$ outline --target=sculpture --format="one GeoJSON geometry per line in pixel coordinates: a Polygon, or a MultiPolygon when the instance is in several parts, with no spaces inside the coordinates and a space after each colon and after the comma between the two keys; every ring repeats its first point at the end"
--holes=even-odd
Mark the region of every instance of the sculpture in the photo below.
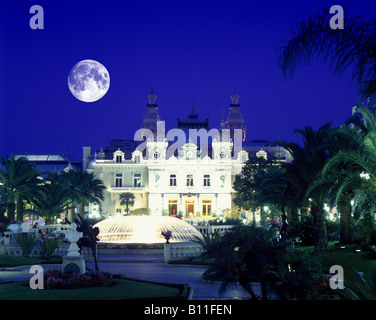
{"type": "Polygon", "coordinates": [[[68,253],[67,256],[70,257],[79,257],[80,255],[79,248],[77,244],[77,242],[82,236],[82,232],[79,232],[75,229],[77,229],[77,224],[75,223],[71,223],[71,230],[66,233],[66,236],[70,242],[71,243],[68,249],[68,253]]]}

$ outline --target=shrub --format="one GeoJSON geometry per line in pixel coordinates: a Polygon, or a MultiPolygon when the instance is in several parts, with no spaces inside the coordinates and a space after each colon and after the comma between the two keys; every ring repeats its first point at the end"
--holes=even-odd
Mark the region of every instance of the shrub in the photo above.
{"type": "Polygon", "coordinates": [[[300,244],[303,246],[308,246],[313,245],[313,225],[312,218],[309,216],[303,216],[300,222],[295,222],[288,224],[287,231],[289,237],[294,238],[299,238],[300,244]]]}
{"type": "Polygon", "coordinates": [[[15,239],[17,243],[21,249],[23,253],[23,255],[28,256],[31,252],[37,241],[39,237],[33,234],[29,233],[21,233],[16,236],[15,239]]]}
{"type": "Polygon", "coordinates": [[[62,239],[59,237],[52,237],[44,239],[42,238],[40,246],[41,247],[43,256],[47,258],[50,258],[57,246],[59,242],[61,242],[62,239]]]}
{"type": "Polygon", "coordinates": [[[230,209],[227,208],[227,209],[222,210],[222,214],[225,219],[228,220],[234,221],[239,220],[240,222],[240,211],[241,211],[238,207],[234,207],[230,209]]]}
{"type": "Polygon", "coordinates": [[[338,236],[336,236],[337,234],[339,235],[340,226],[340,222],[338,221],[327,220],[326,223],[327,232],[328,240],[337,240],[339,239],[338,236]],[[338,237],[337,238],[333,238],[336,237],[338,237]]]}
{"type": "Polygon", "coordinates": [[[363,222],[363,221],[359,220],[354,222],[352,228],[352,232],[353,242],[359,244],[364,243],[368,245],[375,245],[376,243],[376,229],[372,224],[368,225],[363,222]]]}
{"type": "Polygon", "coordinates": [[[321,282],[324,278],[320,265],[308,257],[302,254],[296,255],[292,250],[290,241],[284,241],[278,240],[275,236],[275,225],[268,228],[258,228],[251,226],[242,226],[233,228],[223,235],[216,245],[208,256],[214,258],[215,262],[213,266],[208,268],[203,274],[203,278],[209,280],[217,280],[221,281],[221,290],[224,290],[229,284],[239,283],[250,295],[252,299],[260,299],[258,295],[250,284],[252,282],[259,282],[261,286],[261,294],[263,299],[267,299],[269,294],[273,292],[281,299],[310,299],[310,294],[314,294],[317,284],[321,282]]]}
{"type": "MultiPolygon", "coordinates": [[[[289,237],[292,238],[299,237],[301,246],[310,246],[314,244],[313,239],[313,220],[311,216],[307,215],[308,216],[303,216],[299,222],[293,222],[288,224],[287,231],[289,237]]],[[[326,223],[327,232],[328,240],[333,240],[332,238],[335,234],[339,232],[339,222],[335,221],[327,220],[326,223]]]]}
{"type": "Polygon", "coordinates": [[[139,208],[134,210],[133,210],[128,214],[133,215],[151,215],[151,211],[150,208],[139,208]]]}
{"type": "Polygon", "coordinates": [[[217,229],[214,233],[210,234],[204,234],[202,235],[202,239],[196,236],[194,242],[195,242],[201,245],[204,251],[202,254],[202,257],[213,257],[217,255],[220,251],[222,244],[222,235],[220,235],[217,229]]]}

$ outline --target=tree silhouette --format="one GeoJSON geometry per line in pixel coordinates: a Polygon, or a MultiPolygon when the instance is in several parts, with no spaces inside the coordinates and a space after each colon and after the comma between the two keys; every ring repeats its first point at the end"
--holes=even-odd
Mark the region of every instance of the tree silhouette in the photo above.
{"type": "Polygon", "coordinates": [[[90,225],[87,220],[83,218],[80,214],[77,214],[75,221],[77,225],[77,231],[78,231],[83,233],[83,237],[78,240],[77,245],[81,248],[86,247],[90,248],[94,259],[95,267],[95,272],[97,273],[99,272],[99,268],[97,262],[97,243],[99,240],[98,236],[99,234],[99,228],[90,226],[90,225]]]}
{"type": "Polygon", "coordinates": [[[121,193],[119,197],[121,206],[122,205],[126,205],[126,211],[128,215],[129,213],[129,206],[133,206],[134,205],[134,201],[135,197],[133,193],[127,192],[125,193],[121,193]]]}

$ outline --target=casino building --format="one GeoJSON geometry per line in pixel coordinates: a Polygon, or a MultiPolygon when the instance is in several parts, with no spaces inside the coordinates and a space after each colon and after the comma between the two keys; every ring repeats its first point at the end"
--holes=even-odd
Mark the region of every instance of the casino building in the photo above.
{"type": "MultiPolygon", "coordinates": [[[[163,215],[208,218],[221,215],[224,209],[231,209],[234,192],[232,188],[235,176],[241,172],[242,167],[249,157],[272,157],[282,161],[288,160],[288,153],[281,148],[264,141],[248,141],[246,135],[246,125],[240,109],[239,97],[235,90],[232,95],[227,118],[222,120],[218,128],[209,128],[209,119],[201,120],[193,109],[186,120],[177,119],[177,125],[173,135],[176,139],[166,139],[170,133],[164,132],[164,124],[159,116],[155,93],[152,90],[148,97],[145,113],[140,130],[140,141],[112,139],[106,147],[94,150],[90,147],[83,147],[83,168],[93,173],[103,181],[107,188],[101,210],[105,217],[126,214],[126,207],[119,198],[122,193],[131,193],[136,197],[130,210],[141,209],[150,209],[152,215],[163,215]],[[190,135],[191,131],[198,132],[198,137],[190,135]]],[[[89,211],[98,210],[96,204],[90,204],[89,211]]]]}

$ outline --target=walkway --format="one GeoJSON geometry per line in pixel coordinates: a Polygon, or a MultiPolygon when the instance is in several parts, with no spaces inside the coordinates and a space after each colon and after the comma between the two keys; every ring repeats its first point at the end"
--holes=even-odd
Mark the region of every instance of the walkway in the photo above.
{"type": "MultiPolygon", "coordinates": [[[[170,283],[188,284],[191,290],[189,299],[195,300],[240,299],[249,297],[248,293],[239,286],[233,288],[229,288],[223,295],[219,296],[218,292],[220,285],[207,283],[201,281],[201,276],[207,267],[200,266],[178,265],[170,265],[163,262],[163,256],[147,255],[126,255],[120,256],[110,255],[104,256],[98,256],[98,263],[100,270],[116,274],[123,274],[127,277],[142,280],[154,281],[170,283]]],[[[12,268],[14,270],[4,270],[0,271],[0,275],[1,281],[14,281],[29,280],[32,276],[29,272],[30,266],[21,266],[12,268]]],[[[57,265],[45,265],[45,269],[61,268],[61,264],[57,265]]],[[[94,263],[88,261],[85,266],[94,269],[94,263]]]]}

